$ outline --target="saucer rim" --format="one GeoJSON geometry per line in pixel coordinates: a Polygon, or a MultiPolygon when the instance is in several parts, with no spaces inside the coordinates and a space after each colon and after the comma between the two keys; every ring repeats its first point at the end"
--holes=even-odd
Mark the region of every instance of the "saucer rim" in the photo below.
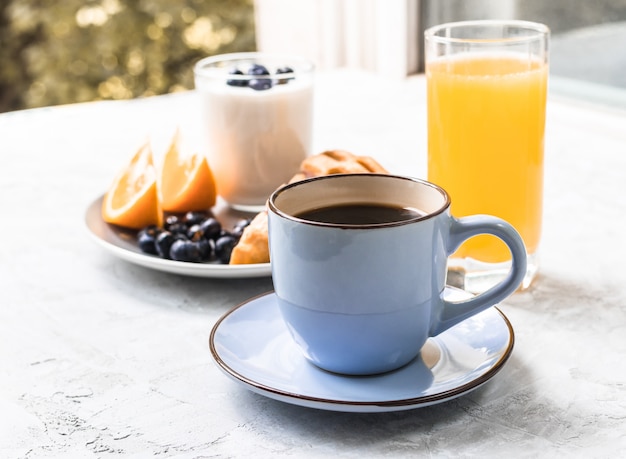
{"type": "MultiPolygon", "coordinates": [[[[504,366],[512,354],[515,342],[515,335],[513,327],[506,315],[496,305],[492,306],[502,320],[508,333],[508,342],[499,359],[490,366],[488,370],[460,386],[430,395],[392,400],[366,401],[329,399],[278,389],[256,381],[234,370],[220,356],[215,346],[215,336],[222,323],[236,311],[267,296],[276,295],[273,290],[252,297],[234,307],[221,316],[212,328],[209,339],[210,352],[219,369],[232,379],[239,384],[243,383],[247,389],[264,396],[292,404],[333,411],[358,412],[395,411],[419,408],[429,406],[447,401],[466,394],[478,388],[493,378],[504,366]]],[[[341,378],[349,378],[353,376],[332,373],[317,367],[319,371],[341,378]]],[[[446,289],[467,293],[456,288],[447,286],[446,289]]],[[[375,375],[359,377],[384,377],[384,373],[375,375]]]]}

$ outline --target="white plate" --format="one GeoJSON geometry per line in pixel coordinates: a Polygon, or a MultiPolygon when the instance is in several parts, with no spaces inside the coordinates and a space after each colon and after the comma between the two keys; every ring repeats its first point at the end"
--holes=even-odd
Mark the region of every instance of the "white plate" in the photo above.
{"type": "MultiPolygon", "coordinates": [[[[421,355],[408,365],[396,371],[374,376],[344,376],[324,371],[307,361],[291,338],[281,318],[274,292],[251,299],[225,314],[213,327],[209,342],[212,355],[220,369],[230,378],[250,390],[273,399],[306,407],[345,412],[377,412],[413,409],[447,401],[467,393],[488,381],[500,370],[512,352],[514,341],[513,328],[504,314],[494,307],[468,319],[434,338],[430,338],[422,350],[421,355]]],[[[466,292],[450,288],[445,293],[452,300],[467,298],[466,292]]]]}
{"type": "MultiPolygon", "coordinates": [[[[135,231],[127,230],[106,223],[101,216],[102,196],[93,202],[87,209],[85,217],[86,225],[91,235],[98,244],[114,255],[126,261],[149,268],[165,272],[191,276],[213,278],[235,278],[264,277],[271,276],[271,267],[269,263],[240,265],[227,265],[215,263],[193,263],[162,259],[156,256],[141,252],[136,242],[135,231]]],[[[214,213],[223,224],[242,217],[243,214],[228,210],[224,206],[220,206],[214,213]]]]}

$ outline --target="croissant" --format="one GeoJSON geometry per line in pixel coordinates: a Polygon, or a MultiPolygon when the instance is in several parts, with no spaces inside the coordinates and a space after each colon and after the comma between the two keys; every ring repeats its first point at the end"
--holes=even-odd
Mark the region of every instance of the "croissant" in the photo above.
{"type": "Polygon", "coordinates": [[[256,215],[250,223],[245,229],[238,242],[233,249],[229,264],[241,264],[264,263],[269,262],[268,227],[267,220],[268,216],[266,211],[262,211],[256,215]]]}

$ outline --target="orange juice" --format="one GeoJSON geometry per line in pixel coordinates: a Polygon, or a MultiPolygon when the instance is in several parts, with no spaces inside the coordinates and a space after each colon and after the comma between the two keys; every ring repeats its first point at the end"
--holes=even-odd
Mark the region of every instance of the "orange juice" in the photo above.
{"type": "MultiPolygon", "coordinates": [[[[451,213],[457,217],[475,214],[490,214],[501,218],[512,224],[522,236],[528,253],[535,253],[539,244],[542,215],[544,129],[548,67],[543,61],[518,58],[512,54],[468,54],[437,59],[429,63],[426,70],[428,85],[428,180],[441,186],[449,192],[452,200],[451,213]]],[[[454,256],[458,258],[471,258],[485,262],[494,263],[510,260],[509,251],[503,243],[493,236],[482,235],[471,239],[461,246],[454,256]]]]}

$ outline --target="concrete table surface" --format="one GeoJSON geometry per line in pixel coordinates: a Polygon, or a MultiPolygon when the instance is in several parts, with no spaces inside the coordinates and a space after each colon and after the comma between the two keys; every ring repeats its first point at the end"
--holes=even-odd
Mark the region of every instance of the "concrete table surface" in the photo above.
{"type": "MultiPolygon", "coordinates": [[[[193,92],[130,101],[98,102],[0,114],[0,235],[0,458],[128,456],[133,457],[496,457],[617,457],[626,455],[626,236],[626,112],[554,97],[549,100],[546,145],[545,210],[541,274],[530,290],[513,295],[499,306],[515,328],[516,342],[511,359],[489,383],[463,397],[437,405],[402,412],[369,414],[323,411],[283,403],[252,393],[226,378],[213,362],[208,347],[209,330],[222,315],[245,299],[272,289],[271,279],[200,279],[158,272],[117,259],[92,242],[83,223],[87,206],[107,189],[114,175],[147,137],[162,146],[178,124],[192,134],[199,129],[198,100],[193,92]]],[[[426,159],[425,83],[422,76],[395,81],[360,72],[334,71],[318,75],[314,153],[338,147],[376,158],[393,172],[425,177],[426,159]]]]}

